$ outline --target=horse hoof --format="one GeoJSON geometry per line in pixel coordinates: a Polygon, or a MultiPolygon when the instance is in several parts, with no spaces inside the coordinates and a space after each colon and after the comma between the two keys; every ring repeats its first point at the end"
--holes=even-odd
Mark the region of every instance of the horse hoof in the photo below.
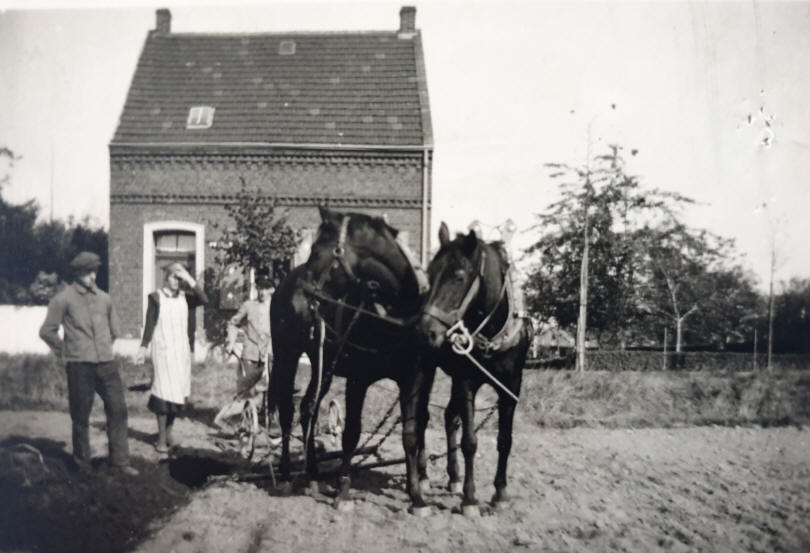
{"type": "Polygon", "coordinates": [[[419,518],[423,518],[428,517],[431,513],[431,507],[427,505],[419,507],[415,507],[415,506],[411,508],[411,514],[419,518]]]}
{"type": "Polygon", "coordinates": [[[494,508],[503,507],[509,503],[511,499],[508,493],[504,491],[499,493],[497,492],[492,496],[491,503],[494,508]]]}
{"type": "Polygon", "coordinates": [[[320,493],[318,481],[310,481],[306,489],[306,494],[311,496],[313,495],[317,495],[320,493]]]}
{"type": "Polygon", "coordinates": [[[463,516],[470,518],[475,518],[480,517],[480,510],[478,504],[474,505],[462,505],[461,509],[463,516]]]}
{"type": "Polygon", "coordinates": [[[419,485],[420,491],[423,495],[428,494],[431,492],[431,485],[429,480],[428,479],[424,479],[419,482],[419,485]]]}
{"type": "Polygon", "coordinates": [[[285,482],[281,482],[277,485],[277,489],[280,494],[284,496],[288,496],[291,495],[293,487],[291,482],[287,481],[283,481],[285,482]]]}
{"type": "Polygon", "coordinates": [[[493,500],[491,503],[492,509],[495,511],[501,511],[507,508],[508,508],[509,502],[505,500],[501,500],[497,501],[493,500]]]}
{"type": "Polygon", "coordinates": [[[354,510],[354,505],[353,501],[349,500],[342,500],[338,499],[335,503],[335,508],[340,512],[350,512],[354,510]]]}
{"type": "Polygon", "coordinates": [[[448,491],[454,494],[461,494],[463,491],[463,484],[460,482],[450,482],[448,485],[448,491]]]}

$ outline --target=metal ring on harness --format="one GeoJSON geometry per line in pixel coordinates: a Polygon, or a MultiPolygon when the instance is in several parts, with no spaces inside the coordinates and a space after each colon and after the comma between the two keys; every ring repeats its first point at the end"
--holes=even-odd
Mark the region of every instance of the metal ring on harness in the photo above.
{"type": "Polygon", "coordinates": [[[465,325],[463,320],[459,320],[445,333],[451,344],[451,346],[454,352],[459,355],[467,355],[473,350],[474,344],[473,339],[465,325]]]}

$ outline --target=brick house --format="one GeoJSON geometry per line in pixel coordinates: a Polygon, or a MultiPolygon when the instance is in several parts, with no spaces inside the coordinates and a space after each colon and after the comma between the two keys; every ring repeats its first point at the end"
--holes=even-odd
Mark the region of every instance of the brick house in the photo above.
{"type": "Polygon", "coordinates": [[[212,263],[217,235],[212,223],[229,226],[225,205],[233,200],[243,178],[251,189],[258,188],[289,213],[289,221],[309,240],[320,221],[317,205],[387,216],[388,222],[405,234],[411,248],[425,261],[428,250],[433,140],[420,32],[415,27],[415,7],[402,7],[399,30],[375,32],[305,32],[242,34],[171,33],[171,12],[157,9],[156,28],[148,33],[114,137],[109,145],[111,174],[109,254],[110,292],[122,320],[126,350],[139,338],[145,314],[146,296],[160,283],[159,268],[172,260],[184,260],[198,275],[212,263]]]}

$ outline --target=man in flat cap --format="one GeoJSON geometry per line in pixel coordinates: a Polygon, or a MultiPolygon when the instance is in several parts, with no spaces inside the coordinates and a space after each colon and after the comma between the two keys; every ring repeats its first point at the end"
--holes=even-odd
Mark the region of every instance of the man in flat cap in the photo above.
{"type": "Polygon", "coordinates": [[[113,358],[112,344],[119,332],[118,321],[109,296],[97,287],[95,281],[100,259],[95,253],[85,251],[78,254],[71,263],[74,281],[53,297],[49,304],[46,318],[40,330],[40,336],[62,362],[66,362],[69,403],[72,425],[73,457],[81,471],[90,470],[91,451],[89,437],[89,421],[95,392],[101,396],[106,414],[110,466],[129,476],[136,476],[139,472],[129,464],[127,412],[122,381],[113,358]],[[62,326],[64,338],[60,338],[58,331],[62,326]]]}

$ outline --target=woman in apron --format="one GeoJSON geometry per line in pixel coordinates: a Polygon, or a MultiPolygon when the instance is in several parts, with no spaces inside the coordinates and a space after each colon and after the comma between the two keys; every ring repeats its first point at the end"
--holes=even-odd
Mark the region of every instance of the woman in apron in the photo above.
{"type": "Polygon", "coordinates": [[[155,447],[158,452],[165,453],[175,444],[172,434],[173,424],[176,416],[184,407],[191,391],[191,366],[194,335],[193,321],[194,309],[208,301],[205,293],[181,263],[173,263],[164,268],[164,286],[149,295],[144,332],[141,345],[135,360],[137,364],[143,363],[146,356],[147,346],[152,345],[151,357],[153,368],[153,377],[148,408],[157,416],[158,436],[155,447]],[[188,291],[181,290],[181,281],[188,285],[188,291]]]}

